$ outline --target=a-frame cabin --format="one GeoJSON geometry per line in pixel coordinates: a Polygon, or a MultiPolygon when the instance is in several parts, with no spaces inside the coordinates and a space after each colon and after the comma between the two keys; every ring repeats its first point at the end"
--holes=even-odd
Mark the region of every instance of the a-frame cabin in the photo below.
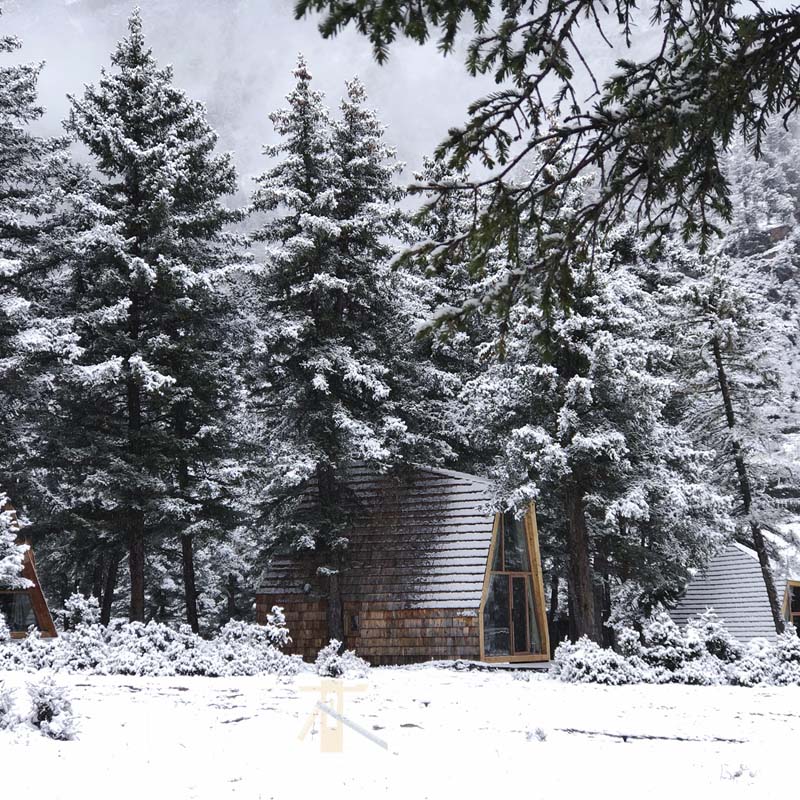
{"type": "MultiPolygon", "coordinates": [[[[348,529],[342,533],[349,541],[340,580],[346,646],[374,664],[400,664],[436,659],[464,659],[497,662],[532,662],[549,660],[549,643],[535,513],[532,504],[523,518],[491,511],[491,484],[482,477],[420,466],[399,476],[379,474],[364,467],[351,468],[344,477],[353,499],[348,529]]],[[[295,651],[310,660],[327,641],[327,578],[318,574],[319,558],[312,552],[273,556],[256,593],[257,620],[263,623],[274,604],[283,607],[295,651]]],[[[315,486],[307,487],[308,502],[314,504],[315,486]]]]}
{"type": "Polygon", "coordinates": [[[21,530],[15,511],[11,506],[7,505],[1,509],[12,514],[12,525],[17,531],[17,544],[24,544],[28,546],[23,559],[23,567],[21,575],[32,583],[32,587],[21,589],[11,589],[0,586],[0,610],[10,630],[12,638],[24,638],[31,626],[39,630],[42,637],[56,637],[57,632],[39,581],[32,548],[21,530]]]}

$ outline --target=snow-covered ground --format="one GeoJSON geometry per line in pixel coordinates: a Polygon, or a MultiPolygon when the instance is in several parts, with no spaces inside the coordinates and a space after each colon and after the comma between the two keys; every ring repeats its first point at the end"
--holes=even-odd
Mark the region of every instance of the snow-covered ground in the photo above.
{"type": "MultiPolygon", "coordinates": [[[[3,796],[38,798],[135,798],[149,800],[196,798],[386,798],[493,798],[513,791],[519,798],[626,797],[769,797],[794,793],[798,784],[796,752],[800,741],[800,687],[746,689],[726,687],[568,685],[532,673],[472,672],[428,668],[371,670],[365,691],[346,695],[344,714],[387,741],[388,751],[346,729],[343,753],[321,753],[318,729],[301,741],[298,737],[319,695],[302,688],[320,686],[317,676],[204,679],[59,676],[59,681],[70,687],[75,710],[80,716],[80,733],[76,741],[56,742],[27,727],[0,732],[3,796]]],[[[0,679],[22,691],[30,675],[0,672],[0,679]]]]}

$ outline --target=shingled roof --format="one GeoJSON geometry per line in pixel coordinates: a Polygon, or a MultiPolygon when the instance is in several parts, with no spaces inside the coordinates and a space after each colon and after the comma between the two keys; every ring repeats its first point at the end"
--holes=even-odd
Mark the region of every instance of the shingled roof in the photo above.
{"type": "MultiPolygon", "coordinates": [[[[490,507],[490,482],[477,476],[441,469],[418,467],[400,476],[378,474],[366,467],[355,467],[348,472],[345,479],[353,494],[352,525],[348,532],[347,567],[341,575],[342,597],[349,601],[377,602],[398,608],[461,608],[478,610],[495,515],[490,507]]],[[[313,551],[301,557],[275,555],[270,562],[257,592],[272,595],[320,595],[325,591],[317,574],[318,559],[313,551]]]]}
{"type": "Polygon", "coordinates": [[[688,585],[684,594],[670,614],[673,620],[681,626],[691,617],[702,613],[712,607],[734,637],[745,643],[756,637],[773,638],[776,634],[759,562],[756,552],[735,542],[711,559],[706,569],[695,577],[688,585]]]}

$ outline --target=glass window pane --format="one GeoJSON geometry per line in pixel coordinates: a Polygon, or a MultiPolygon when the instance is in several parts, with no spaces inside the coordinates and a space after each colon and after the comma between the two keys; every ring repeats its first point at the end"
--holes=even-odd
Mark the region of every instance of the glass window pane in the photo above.
{"type": "Polygon", "coordinates": [[[510,655],[510,629],[509,610],[508,577],[504,575],[491,575],[484,610],[484,649],[486,655],[510,655]]]}
{"type": "Polygon", "coordinates": [[[527,640],[527,617],[526,578],[522,577],[514,577],[512,580],[512,611],[513,633],[514,653],[526,652],[528,647],[527,640]]]}
{"type": "Polygon", "coordinates": [[[26,632],[31,625],[36,626],[36,620],[28,592],[10,592],[0,593],[0,612],[5,618],[11,632],[26,632]]]}
{"type": "Polygon", "coordinates": [[[530,649],[530,653],[543,653],[542,641],[537,617],[535,611],[532,583],[531,578],[526,578],[527,590],[528,616],[530,649]]]}
{"type": "Polygon", "coordinates": [[[791,612],[800,612],[800,586],[792,586],[790,598],[791,598],[791,612]]]}
{"type": "Polygon", "coordinates": [[[503,519],[505,568],[506,571],[530,571],[526,540],[523,519],[515,519],[512,512],[506,512],[503,519]]]}

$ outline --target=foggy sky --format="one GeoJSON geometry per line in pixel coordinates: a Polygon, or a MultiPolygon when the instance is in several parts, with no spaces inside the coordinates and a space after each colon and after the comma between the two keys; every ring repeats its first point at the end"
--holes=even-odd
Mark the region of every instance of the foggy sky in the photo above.
{"type": "MultiPolygon", "coordinates": [[[[345,80],[358,74],[365,84],[371,101],[388,128],[387,139],[398,148],[399,157],[408,164],[407,177],[444,136],[449,126],[463,122],[467,104],[495,86],[490,78],[471,78],[464,70],[463,52],[444,59],[433,43],[422,47],[401,39],[392,48],[389,64],[379,67],[374,61],[368,40],[350,28],[327,42],[319,34],[314,20],[294,21],[291,0],[139,0],[145,33],[159,63],[174,65],[176,85],[207,105],[209,119],[220,135],[220,148],[234,151],[242,190],[251,191],[252,177],[265,169],[268,160],[260,153],[263,143],[276,141],[267,113],[280,106],[293,83],[291,71],[299,51],[307,56],[316,87],[325,92],[328,105],[337,106],[345,80]]],[[[14,59],[47,62],[40,80],[40,98],[48,113],[39,129],[50,134],[62,133],[61,122],[68,113],[67,93],[81,94],[84,83],[96,82],[117,41],[127,33],[126,20],[136,0],[5,0],[1,30],[21,37],[24,48],[14,59]]],[[[610,50],[590,28],[583,33],[583,44],[601,76],[607,75],[624,49],[610,50]]],[[[654,34],[644,26],[637,36],[635,50],[651,49],[654,34]]]]}

